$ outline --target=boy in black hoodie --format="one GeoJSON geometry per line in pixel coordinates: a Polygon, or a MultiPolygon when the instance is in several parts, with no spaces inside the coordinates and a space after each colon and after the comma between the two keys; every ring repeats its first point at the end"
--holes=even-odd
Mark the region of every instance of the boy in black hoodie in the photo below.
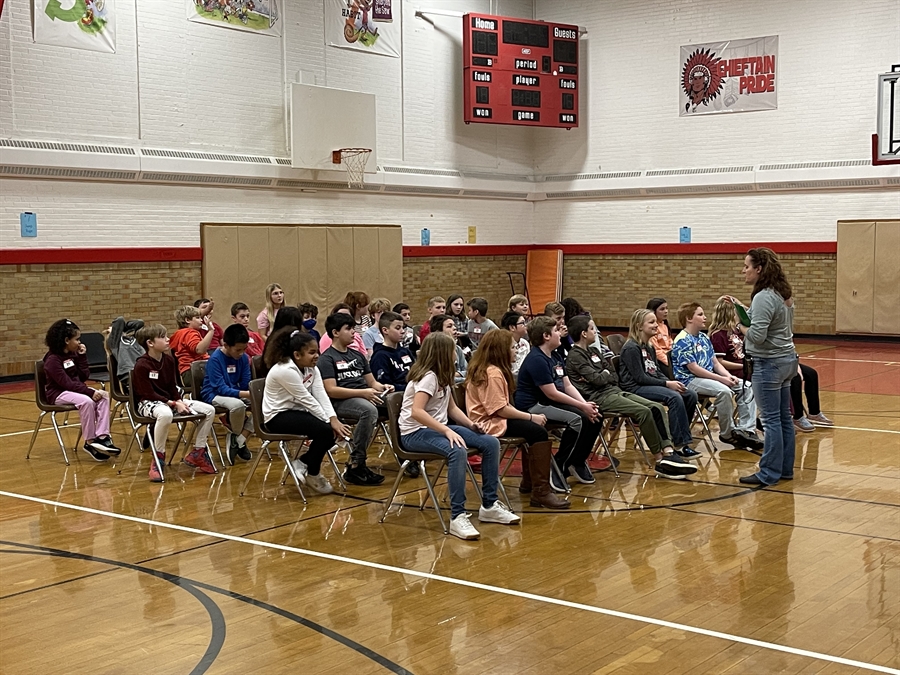
{"type": "Polygon", "coordinates": [[[402,316],[393,312],[384,312],[379,319],[378,326],[383,338],[383,344],[375,344],[370,362],[370,368],[376,380],[382,384],[394,386],[395,391],[404,391],[407,383],[406,377],[415,359],[409,349],[399,346],[405,332],[405,326],[402,316]]]}

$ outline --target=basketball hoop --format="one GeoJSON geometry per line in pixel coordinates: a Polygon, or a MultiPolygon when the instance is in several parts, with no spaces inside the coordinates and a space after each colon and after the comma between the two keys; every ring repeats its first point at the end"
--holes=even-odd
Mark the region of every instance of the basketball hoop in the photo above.
{"type": "Polygon", "coordinates": [[[343,164],[347,172],[349,188],[362,188],[364,184],[364,172],[367,161],[373,149],[361,148],[343,148],[332,152],[332,162],[335,164],[343,164]]]}

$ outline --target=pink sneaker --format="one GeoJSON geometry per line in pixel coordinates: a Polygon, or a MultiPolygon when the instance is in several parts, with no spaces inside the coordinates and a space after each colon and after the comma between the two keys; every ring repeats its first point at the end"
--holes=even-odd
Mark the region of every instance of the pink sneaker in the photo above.
{"type": "Polygon", "coordinates": [[[151,462],[149,473],[149,478],[150,482],[157,483],[163,482],[163,478],[159,471],[155,462],[151,462]]]}
{"type": "Polygon", "coordinates": [[[217,471],[210,461],[206,448],[199,448],[195,447],[183,460],[184,463],[199,470],[204,473],[211,474],[217,473],[217,471]]]}

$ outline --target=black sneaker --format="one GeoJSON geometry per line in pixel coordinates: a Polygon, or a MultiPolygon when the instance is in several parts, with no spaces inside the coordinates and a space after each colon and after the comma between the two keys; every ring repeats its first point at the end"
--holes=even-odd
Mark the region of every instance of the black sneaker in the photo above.
{"type": "Polygon", "coordinates": [[[579,482],[583,484],[593,484],[596,480],[586,463],[582,463],[577,465],[570,465],[568,468],[568,473],[575,478],[579,482]]]}
{"type": "Polygon", "coordinates": [[[685,479],[686,476],[697,472],[697,467],[682,461],[678,458],[671,455],[664,457],[656,463],[655,468],[658,474],[664,477],[677,480],[685,479]]]}
{"type": "Polygon", "coordinates": [[[695,450],[689,446],[685,446],[679,450],[675,450],[675,454],[684,459],[694,459],[702,456],[702,453],[695,450]]]}
{"type": "Polygon", "coordinates": [[[384,480],[384,476],[373,472],[364,464],[360,464],[355,467],[347,466],[344,474],[344,478],[346,482],[356,485],[367,486],[371,486],[380,485],[384,480]]]}
{"type": "Polygon", "coordinates": [[[415,462],[411,461],[406,467],[404,471],[405,475],[411,478],[418,478],[421,474],[419,465],[415,462]]]}
{"type": "Polygon", "coordinates": [[[726,436],[720,434],[718,438],[720,442],[739,448],[744,449],[746,445],[743,440],[735,434],[730,435],[726,436]]]}
{"type": "Polygon", "coordinates": [[[98,450],[89,443],[85,443],[84,450],[94,459],[99,462],[105,461],[110,459],[110,455],[105,453],[98,450]]]}
{"type": "MultiPolygon", "coordinates": [[[[568,492],[568,486],[563,477],[562,479],[556,470],[555,466],[551,466],[550,477],[549,482],[552,490],[555,492],[564,494],[568,492]]],[[[552,460],[555,464],[555,460],[552,460]]]]}
{"type": "Polygon", "coordinates": [[[244,461],[250,461],[252,458],[252,454],[248,447],[244,444],[245,445],[238,446],[237,453],[238,458],[244,461]]]}
{"type": "Polygon", "coordinates": [[[239,447],[236,435],[229,431],[226,434],[226,443],[228,450],[228,458],[231,465],[235,465],[239,447]]]}
{"type": "Polygon", "coordinates": [[[737,429],[734,432],[734,436],[744,441],[745,447],[751,450],[758,451],[764,449],[764,443],[754,432],[737,429]]]}
{"type": "Polygon", "coordinates": [[[113,456],[117,456],[121,454],[121,450],[113,444],[111,437],[109,435],[96,439],[103,444],[104,448],[103,452],[113,456]]]}

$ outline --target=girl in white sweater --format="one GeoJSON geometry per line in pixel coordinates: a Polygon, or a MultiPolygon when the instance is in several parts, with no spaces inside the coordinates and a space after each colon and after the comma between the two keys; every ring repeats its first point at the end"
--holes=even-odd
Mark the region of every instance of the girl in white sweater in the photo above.
{"type": "Polygon", "coordinates": [[[316,366],[319,356],[317,343],[313,337],[292,327],[284,327],[269,338],[264,358],[269,369],[266,379],[262,408],[264,422],[268,430],[274,433],[304,435],[311,441],[308,451],[291,463],[299,480],[320,494],[327,494],[333,491],[332,485],[320,472],[322,460],[336,439],[349,439],[352,431],[337,419],[316,366]]]}

